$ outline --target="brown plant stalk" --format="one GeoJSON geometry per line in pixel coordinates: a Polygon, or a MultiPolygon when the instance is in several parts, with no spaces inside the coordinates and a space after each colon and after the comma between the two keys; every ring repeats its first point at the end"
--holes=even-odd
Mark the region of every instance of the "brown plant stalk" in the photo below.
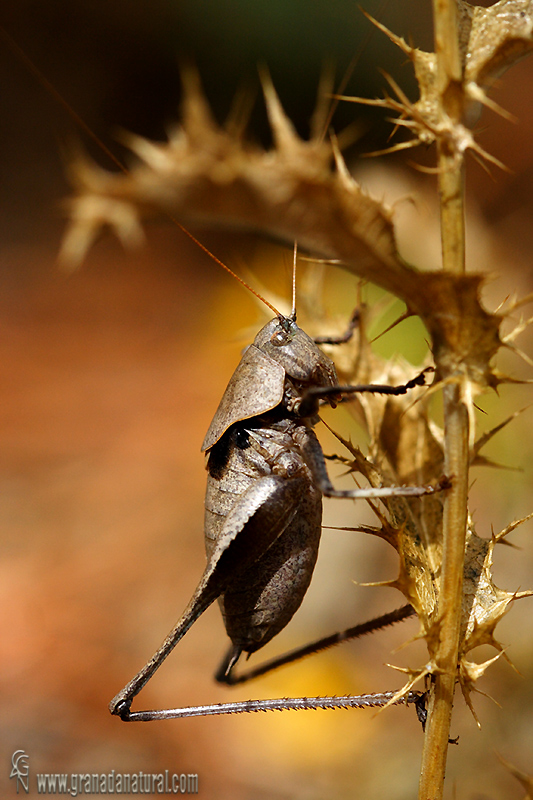
{"type": "MultiPolygon", "coordinates": [[[[438,645],[434,654],[435,672],[429,699],[419,789],[419,800],[440,800],[443,794],[448,746],[457,673],[461,619],[467,514],[469,463],[469,416],[461,388],[461,376],[457,375],[459,383],[443,387],[444,439],[444,463],[447,474],[453,477],[453,485],[444,502],[442,574],[437,614],[440,626],[438,645]]],[[[445,272],[461,274],[465,271],[464,177],[464,164],[462,156],[453,145],[455,140],[443,138],[437,142],[438,177],[441,215],[442,266],[445,272]]],[[[462,70],[455,0],[433,0],[435,46],[437,69],[437,84],[441,97],[441,113],[448,116],[453,126],[460,123],[463,115],[462,70]]]]}

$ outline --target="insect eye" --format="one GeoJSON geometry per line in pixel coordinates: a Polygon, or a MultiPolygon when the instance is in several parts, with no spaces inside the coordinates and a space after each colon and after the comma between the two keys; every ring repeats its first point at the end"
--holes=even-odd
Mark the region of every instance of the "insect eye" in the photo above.
{"type": "Polygon", "coordinates": [[[237,428],[235,432],[235,441],[236,445],[239,449],[243,450],[247,449],[250,445],[249,433],[246,429],[237,428]]]}

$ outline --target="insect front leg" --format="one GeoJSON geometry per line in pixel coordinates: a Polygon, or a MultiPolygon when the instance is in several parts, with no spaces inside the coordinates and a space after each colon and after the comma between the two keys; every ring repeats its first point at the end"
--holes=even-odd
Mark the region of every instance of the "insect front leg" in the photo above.
{"type": "Polygon", "coordinates": [[[426,375],[435,371],[434,367],[425,367],[417,376],[406,383],[396,386],[380,384],[341,385],[333,384],[322,386],[318,385],[309,387],[302,395],[299,400],[298,409],[299,416],[303,418],[315,416],[319,400],[331,400],[338,402],[340,397],[358,393],[367,393],[391,396],[402,396],[417,386],[425,386],[426,375]]]}

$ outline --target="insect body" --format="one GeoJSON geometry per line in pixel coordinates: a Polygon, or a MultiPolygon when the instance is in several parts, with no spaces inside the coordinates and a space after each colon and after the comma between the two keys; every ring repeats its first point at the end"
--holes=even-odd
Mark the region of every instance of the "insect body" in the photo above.
{"type": "Polygon", "coordinates": [[[207,566],[186,610],[154,656],[110,704],[110,710],[124,719],[140,718],[141,712],[130,712],[131,701],[190,627],[217,598],[232,645],[216,676],[219,681],[232,682],[231,673],[242,652],[252,653],[267,643],[287,624],[300,605],[309,584],[318,553],[322,515],[322,496],[359,498],[364,497],[416,496],[435,491],[433,487],[388,487],[373,489],[335,490],[329,479],[322,450],[313,430],[320,400],[325,399],[332,405],[345,393],[368,391],[390,394],[403,394],[414,386],[423,384],[426,370],[404,386],[339,386],[334,364],[296,323],[293,317],[278,316],[265,325],[245,352],[230,381],[208,431],[202,448],[208,455],[208,480],[205,505],[205,530],[207,566]]]}
{"type": "Polygon", "coordinates": [[[333,362],[323,354],[311,338],[289,318],[280,317],[272,320],[261,330],[245,353],[227,388],[204,441],[203,449],[209,451],[208,480],[205,508],[205,537],[208,558],[213,558],[219,542],[225,543],[238,527],[240,536],[246,537],[241,569],[236,569],[220,601],[227,632],[233,644],[227,661],[219,671],[218,676],[222,681],[243,651],[250,653],[262,647],[286,625],[300,605],[309,584],[318,553],[322,516],[322,492],[304,453],[319,446],[311,427],[318,408],[318,398],[301,414],[299,409],[306,392],[311,387],[335,387],[338,382],[333,362]]]}

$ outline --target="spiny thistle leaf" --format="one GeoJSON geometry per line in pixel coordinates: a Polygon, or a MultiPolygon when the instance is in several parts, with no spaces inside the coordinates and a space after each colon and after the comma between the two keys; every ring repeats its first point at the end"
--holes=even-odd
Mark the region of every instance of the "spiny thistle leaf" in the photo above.
{"type": "Polygon", "coordinates": [[[412,103],[391,76],[384,75],[395,96],[386,95],[380,100],[342,96],[338,99],[386,108],[399,115],[394,124],[409,130],[414,138],[390,147],[378,154],[436,142],[443,144],[453,153],[458,169],[467,151],[471,151],[480,162],[487,161],[503,169],[505,165],[479,145],[471,129],[478,117],[482,104],[509,119],[514,119],[486,94],[496,79],[514,63],[533,49],[533,0],[501,0],[488,8],[471,5],[463,0],[456,0],[458,9],[459,43],[461,58],[461,78],[453,88],[454,96],[460,99],[462,107],[461,121],[454,120],[447,114],[443,97],[449,87],[442,86],[438,77],[437,54],[425,52],[411,46],[365,12],[366,16],[402,50],[412,62],[419,90],[419,99],[412,103]]]}
{"type": "Polygon", "coordinates": [[[64,240],[63,257],[79,263],[101,227],[110,225],[127,245],[141,239],[140,216],[166,214],[189,220],[260,229],[286,241],[295,241],[321,257],[339,260],[346,269],[377,284],[404,300],[409,312],[421,316],[432,336],[434,356],[443,377],[459,374],[477,388],[497,385],[499,380],[489,364],[501,345],[498,332],[501,318],[482,309],[479,296],[482,278],[478,276],[457,276],[440,273],[423,273],[403,262],[397,252],[390,210],[364,193],[342,165],[340,154],[336,153],[336,169],[331,169],[332,146],[319,140],[301,141],[293,131],[269,82],[265,85],[265,95],[277,146],[269,152],[247,146],[212,121],[197,81],[187,77],[186,84],[183,125],[166,144],[153,144],[137,138],[130,141],[141,161],[126,175],[111,174],[78,159],[71,170],[78,195],[71,201],[71,226],[64,240]]]}
{"type": "Polygon", "coordinates": [[[468,86],[471,82],[483,89],[491,86],[493,82],[518,60],[527,55],[533,48],[533,0],[501,0],[487,8],[471,5],[462,0],[458,0],[462,20],[460,28],[465,68],[465,80],[468,86]]]}
{"type": "MultiPolygon", "coordinates": [[[[390,398],[361,394],[348,406],[370,435],[369,453],[366,457],[350,443],[338,437],[353,456],[352,469],[362,474],[373,486],[412,483],[424,483],[437,480],[443,469],[442,434],[430,419],[422,388],[408,395],[390,398]]],[[[379,583],[400,590],[416,610],[429,651],[429,671],[436,670],[436,654],[439,646],[441,621],[438,615],[442,537],[443,495],[434,495],[414,501],[406,498],[390,498],[378,505],[369,501],[381,524],[380,528],[364,527],[365,532],[380,536],[395,548],[400,558],[397,578],[379,583]]],[[[459,654],[459,677],[466,700],[475,715],[470,696],[474,684],[495,659],[478,664],[467,660],[466,656],[474,648],[484,644],[493,645],[501,656],[503,648],[494,636],[494,629],[516,599],[531,596],[531,591],[511,592],[499,589],[492,580],[493,547],[533,515],[517,520],[489,540],[478,536],[470,522],[466,540],[459,654]]],[[[365,340],[370,311],[363,306],[359,310],[359,324],[356,335],[359,357],[353,357],[353,370],[348,376],[350,382],[386,382],[390,384],[405,382],[414,368],[406,363],[386,361],[375,354],[365,340]]],[[[483,436],[473,445],[471,458],[475,461],[479,449],[497,432],[512,420],[513,416],[483,436]]]]}

